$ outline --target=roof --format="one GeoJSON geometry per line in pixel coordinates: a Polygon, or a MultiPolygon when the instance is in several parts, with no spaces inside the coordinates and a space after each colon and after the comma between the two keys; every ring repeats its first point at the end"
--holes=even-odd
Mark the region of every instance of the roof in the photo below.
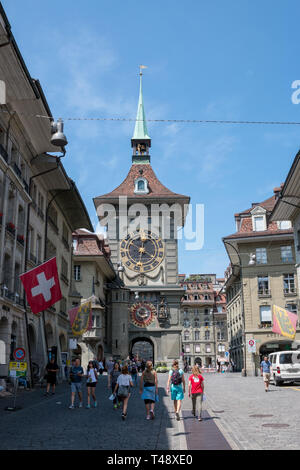
{"type": "Polygon", "coordinates": [[[295,157],[286,179],[284,184],[283,184],[279,193],[279,197],[271,215],[271,220],[294,220],[299,213],[300,207],[300,187],[299,183],[300,177],[300,152],[299,150],[295,157]]]}
{"type": "Polygon", "coordinates": [[[111,192],[94,198],[95,204],[97,199],[101,199],[116,198],[120,196],[125,196],[140,199],[149,199],[159,197],[169,197],[173,199],[186,199],[188,204],[190,197],[173,192],[167,188],[159,181],[150,164],[132,164],[128,174],[123,182],[115,189],[111,192]],[[148,182],[148,187],[149,191],[148,194],[134,194],[135,184],[135,180],[140,177],[145,178],[148,182]]]}
{"type": "MultiPolygon", "coordinates": [[[[252,237],[260,237],[274,235],[293,234],[293,229],[279,229],[277,222],[273,220],[270,220],[270,215],[276,203],[277,199],[275,193],[273,196],[259,203],[253,203],[251,208],[236,214],[235,215],[236,220],[239,222],[239,227],[238,231],[234,233],[223,238],[223,240],[232,239],[236,239],[252,237]],[[266,213],[267,218],[266,222],[267,226],[267,229],[263,231],[254,231],[252,221],[252,215],[251,213],[255,207],[261,207],[266,210],[267,214],[266,213]]],[[[278,187],[273,190],[278,192],[278,187]]]]}
{"type": "Polygon", "coordinates": [[[78,229],[73,232],[73,239],[78,241],[74,248],[74,256],[101,256],[110,257],[110,251],[109,246],[107,242],[101,234],[99,235],[82,229],[78,229]]]}
{"type": "Polygon", "coordinates": [[[137,113],[135,126],[134,133],[132,139],[135,140],[140,139],[145,140],[150,140],[148,133],[146,119],[144,108],[142,90],[142,73],[140,73],[140,86],[139,99],[137,113]]]}

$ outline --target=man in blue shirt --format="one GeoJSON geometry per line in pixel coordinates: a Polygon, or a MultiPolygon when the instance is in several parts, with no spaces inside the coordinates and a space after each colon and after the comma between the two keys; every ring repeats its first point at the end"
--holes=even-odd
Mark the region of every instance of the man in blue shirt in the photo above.
{"type": "Polygon", "coordinates": [[[271,362],[269,361],[267,356],[265,356],[263,361],[261,363],[261,376],[263,376],[265,387],[265,392],[267,392],[269,387],[270,379],[270,372],[271,362]]]}

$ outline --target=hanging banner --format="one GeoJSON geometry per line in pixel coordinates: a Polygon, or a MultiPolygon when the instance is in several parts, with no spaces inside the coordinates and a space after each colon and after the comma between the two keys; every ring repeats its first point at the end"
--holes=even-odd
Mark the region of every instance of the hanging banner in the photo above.
{"type": "Polygon", "coordinates": [[[283,308],[273,305],[273,323],[272,332],[277,333],[292,340],[295,339],[297,322],[298,318],[297,314],[290,312],[283,308]]]}
{"type": "Polygon", "coordinates": [[[74,336],[79,336],[83,334],[92,328],[92,302],[88,301],[68,311],[71,327],[72,332],[74,336]]]}

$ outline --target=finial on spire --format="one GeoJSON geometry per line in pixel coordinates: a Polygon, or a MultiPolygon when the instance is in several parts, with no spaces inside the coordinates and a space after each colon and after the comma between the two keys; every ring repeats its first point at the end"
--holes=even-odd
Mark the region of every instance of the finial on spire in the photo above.
{"type": "Polygon", "coordinates": [[[149,141],[151,140],[148,134],[147,126],[144,108],[142,89],[142,74],[143,76],[142,70],[148,67],[144,65],[139,65],[140,73],[139,71],[140,79],[140,84],[139,99],[137,113],[135,126],[134,133],[132,140],[145,140],[149,141]]]}

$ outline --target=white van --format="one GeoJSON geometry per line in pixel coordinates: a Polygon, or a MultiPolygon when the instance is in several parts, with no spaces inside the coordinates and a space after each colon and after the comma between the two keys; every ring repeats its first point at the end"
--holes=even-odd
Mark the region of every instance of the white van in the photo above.
{"type": "Polygon", "coordinates": [[[272,364],[270,370],[271,374],[270,378],[276,386],[280,385],[285,382],[289,382],[300,381],[300,350],[295,351],[284,351],[271,353],[269,356],[269,360],[272,364]]]}

